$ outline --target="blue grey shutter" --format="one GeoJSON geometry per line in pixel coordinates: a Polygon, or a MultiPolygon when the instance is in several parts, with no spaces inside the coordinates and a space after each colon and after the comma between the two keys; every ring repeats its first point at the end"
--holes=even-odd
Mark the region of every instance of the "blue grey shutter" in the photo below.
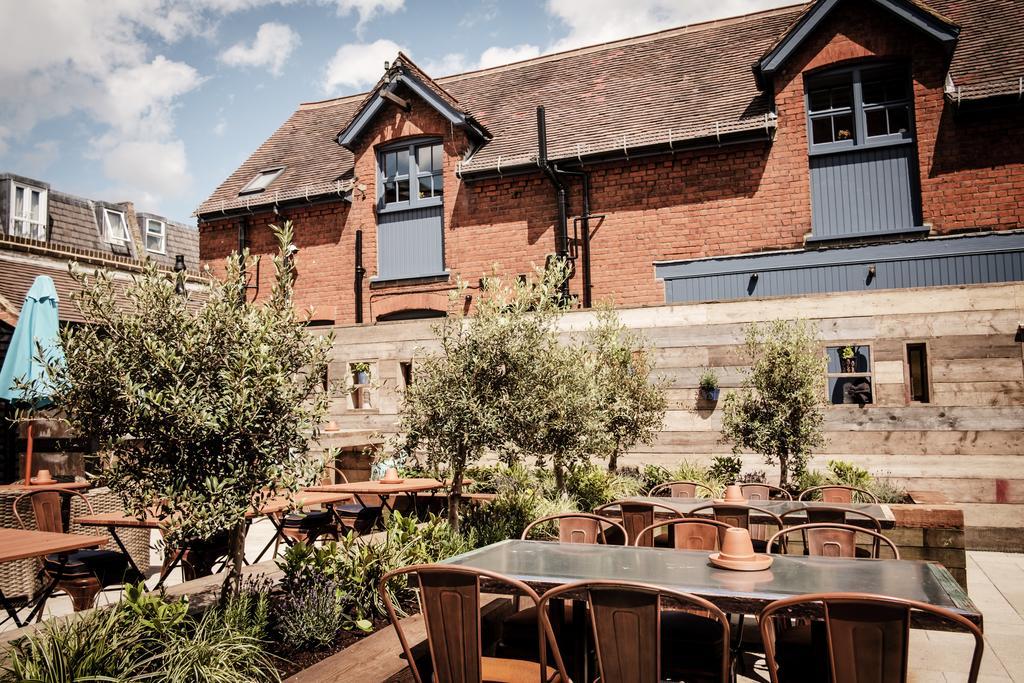
{"type": "Polygon", "coordinates": [[[444,273],[443,244],[443,205],[410,210],[378,214],[378,279],[386,280],[437,275],[444,273]]]}
{"type": "Polygon", "coordinates": [[[915,160],[914,146],[909,144],[810,157],[812,208],[812,227],[815,238],[839,238],[877,232],[893,232],[917,227],[915,160]]]}

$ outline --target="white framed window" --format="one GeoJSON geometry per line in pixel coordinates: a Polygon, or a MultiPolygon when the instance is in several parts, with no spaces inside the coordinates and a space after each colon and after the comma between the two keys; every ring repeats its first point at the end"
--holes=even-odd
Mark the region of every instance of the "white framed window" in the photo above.
{"type": "Polygon", "coordinates": [[[145,245],[148,252],[164,254],[166,250],[166,223],[155,219],[147,218],[145,222],[145,245]]]}
{"type": "Polygon", "coordinates": [[[283,172],[285,167],[275,167],[262,170],[239,191],[239,195],[251,194],[262,192],[283,172]]]}
{"type": "Polygon", "coordinates": [[[11,206],[10,221],[8,231],[11,235],[42,241],[46,241],[47,207],[47,194],[46,190],[11,181],[11,206]]]}
{"type": "Polygon", "coordinates": [[[111,242],[120,243],[128,242],[130,238],[128,232],[124,213],[105,208],[103,211],[104,218],[105,234],[107,241],[111,242]]]}

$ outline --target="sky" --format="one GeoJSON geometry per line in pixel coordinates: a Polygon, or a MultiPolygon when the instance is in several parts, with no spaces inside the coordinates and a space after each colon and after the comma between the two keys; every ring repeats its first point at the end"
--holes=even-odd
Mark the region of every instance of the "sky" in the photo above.
{"type": "Polygon", "coordinates": [[[195,225],[192,211],[302,103],[361,92],[374,84],[400,49],[435,77],[672,27],[791,4],[790,0],[280,0],[0,0],[0,145],[0,169],[49,182],[54,189],[95,199],[135,202],[136,208],[195,225]]]}

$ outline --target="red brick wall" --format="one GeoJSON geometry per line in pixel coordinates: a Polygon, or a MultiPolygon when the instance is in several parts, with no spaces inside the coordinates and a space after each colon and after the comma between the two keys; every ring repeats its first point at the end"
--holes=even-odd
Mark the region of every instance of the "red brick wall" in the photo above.
{"type": "MultiPolygon", "coordinates": [[[[946,57],[936,44],[870,5],[845,2],[792,59],[776,82],[778,126],[774,142],[756,142],[592,166],[592,212],[608,216],[592,226],[592,273],[594,301],[609,300],[626,307],[664,302],[664,287],[654,276],[653,262],[801,247],[812,226],[804,99],[803,73],[866,58],[902,59],[912,65],[923,219],[939,234],[971,229],[1024,228],[1024,124],[1018,110],[959,116],[943,96],[946,57]]],[[[352,205],[338,203],[283,211],[295,221],[299,253],[298,305],[315,307],[314,317],[350,324],[354,319],[353,261],[355,229],[364,230],[364,317],[368,323],[383,314],[442,301],[434,293],[449,289],[453,283],[413,284],[369,289],[369,279],[376,274],[375,164],[377,146],[406,136],[435,135],[443,138],[445,149],[445,260],[447,269],[473,285],[497,263],[506,273],[523,273],[553,252],[556,207],[553,189],[540,174],[459,183],[455,175],[456,161],[468,148],[464,135],[416,99],[409,114],[388,104],[360,141],[354,173],[366,187],[366,196],[355,196],[352,205]]],[[[237,244],[236,220],[208,223],[200,229],[203,260],[219,260],[237,244]]],[[[274,246],[266,226],[274,217],[263,214],[252,217],[250,245],[254,253],[268,253],[274,246]]],[[[580,212],[580,188],[574,183],[570,193],[570,216],[580,212]]],[[[261,292],[268,292],[272,268],[266,263],[260,277],[261,292]]],[[[571,283],[574,293],[580,293],[580,276],[571,283]]]]}

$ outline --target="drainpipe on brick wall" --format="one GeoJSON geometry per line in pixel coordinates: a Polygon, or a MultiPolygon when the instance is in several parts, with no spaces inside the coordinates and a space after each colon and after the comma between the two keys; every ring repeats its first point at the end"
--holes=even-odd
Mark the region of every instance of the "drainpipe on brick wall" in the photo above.
{"type": "Polygon", "coordinates": [[[243,284],[240,294],[240,303],[245,305],[248,287],[245,283],[246,275],[246,268],[245,251],[248,246],[249,221],[248,216],[243,216],[239,218],[238,229],[238,255],[241,281],[243,284]]]}
{"type": "Polygon", "coordinates": [[[574,237],[576,233],[576,224],[580,226],[581,242],[582,301],[583,308],[590,308],[592,304],[592,292],[590,246],[590,218],[603,218],[603,216],[592,216],[590,209],[591,188],[590,173],[584,170],[570,171],[555,167],[556,174],[572,176],[577,176],[581,178],[582,200],[582,214],[574,220],[574,237]]]}
{"type": "MultiPolygon", "coordinates": [[[[558,216],[555,233],[555,247],[557,257],[564,262],[568,261],[567,198],[566,189],[553,166],[548,162],[547,151],[546,115],[544,106],[537,106],[538,159],[538,165],[549,179],[556,191],[558,207],[558,216]]],[[[567,300],[569,295],[568,277],[562,286],[562,296],[567,300]]]]}
{"type": "Polygon", "coordinates": [[[366,271],[363,265],[362,254],[362,229],[357,229],[355,233],[355,256],[354,261],[355,265],[354,274],[355,278],[354,287],[355,313],[355,323],[359,324],[363,323],[362,284],[366,271]]]}

